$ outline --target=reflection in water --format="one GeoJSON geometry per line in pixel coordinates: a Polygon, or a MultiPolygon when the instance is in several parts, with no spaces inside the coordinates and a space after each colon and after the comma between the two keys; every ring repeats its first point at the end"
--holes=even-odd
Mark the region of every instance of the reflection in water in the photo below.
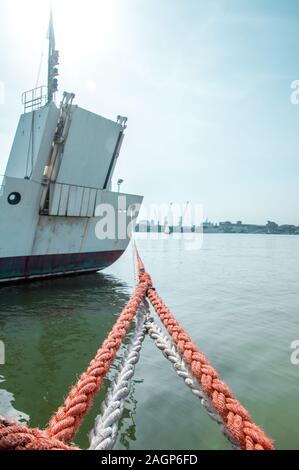
{"type": "MultiPolygon", "coordinates": [[[[17,407],[31,417],[31,426],[44,426],[54,411],[62,402],[68,390],[87,365],[101,344],[129,297],[129,286],[115,277],[99,273],[85,276],[52,280],[16,286],[3,287],[0,291],[0,323],[1,339],[4,340],[7,354],[6,364],[0,368],[6,379],[5,390],[13,390],[17,407]]],[[[86,420],[76,440],[81,445],[87,446],[87,430],[92,426],[94,416],[100,411],[99,403],[103,396],[109,382],[108,378],[99,397],[97,397],[95,409],[86,420]]],[[[12,400],[12,396],[5,400],[0,398],[3,407],[8,411],[8,402],[12,400]]]]}
{"type": "MultiPolygon", "coordinates": [[[[172,237],[161,241],[137,240],[144,261],[163,298],[236,395],[248,408],[253,418],[274,439],[277,448],[299,448],[297,427],[299,418],[298,397],[299,368],[290,363],[290,342],[298,338],[299,276],[299,236],[206,234],[202,251],[185,250],[180,242],[172,237]]],[[[12,395],[0,394],[1,410],[9,409],[14,396],[13,408],[31,417],[30,425],[44,427],[51,415],[63,401],[70,387],[84,370],[109,331],[126,302],[133,287],[132,253],[128,249],[122,258],[104,273],[47,281],[0,289],[0,340],[4,341],[6,352],[6,366],[0,366],[0,373],[6,380],[1,387],[12,395]]],[[[141,358],[136,369],[135,379],[120,426],[116,449],[223,449],[230,448],[217,426],[201,408],[159,351],[146,339],[143,344],[141,358]],[[139,386],[138,378],[145,382],[139,386]]],[[[99,414],[101,403],[119,362],[118,358],[74,440],[82,449],[88,446],[88,433],[94,424],[94,418],[99,414]]]]}
{"type": "Polygon", "coordinates": [[[136,441],[136,423],[134,417],[136,414],[137,405],[137,401],[135,398],[135,388],[137,383],[143,383],[143,380],[132,380],[130,393],[128,398],[126,401],[126,406],[123,413],[122,417],[119,423],[119,442],[123,445],[125,449],[130,450],[130,441],[136,441]]]}
{"type": "MultiPolygon", "coordinates": [[[[19,423],[26,424],[29,420],[29,416],[22,412],[15,409],[13,405],[13,403],[15,400],[14,395],[4,389],[0,389],[0,416],[1,416],[18,421],[19,423]]],[[[0,376],[0,383],[5,382],[5,381],[4,377],[0,376]]]]}

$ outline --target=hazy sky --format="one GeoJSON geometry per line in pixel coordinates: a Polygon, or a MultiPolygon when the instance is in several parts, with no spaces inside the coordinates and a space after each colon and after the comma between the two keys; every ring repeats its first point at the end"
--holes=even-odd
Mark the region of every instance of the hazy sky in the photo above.
{"type": "MultiPolygon", "coordinates": [[[[205,216],[212,220],[241,220],[249,222],[263,222],[269,219],[284,223],[299,223],[299,105],[290,104],[291,82],[299,78],[299,0],[94,0],[75,1],[53,0],[53,8],[57,47],[60,51],[60,92],[66,90],[76,92],[76,104],[113,119],[119,114],[127,115],[129,119],[126,137],[115,175],[124,179],[123,191],[144,194],[146,202],[190,201],[203,204],[205,216]]],[[[20,96],[22,92],[35,86],[42,51],[45,46],[50,1],[44,0],[0,0],[0,99],[4,92],[4,99],[0,106],[0,174],[4,170],[21,109],[20,96]]],[[[40,83],[45,83],[46,57],[45,52],[40,83]]]]}

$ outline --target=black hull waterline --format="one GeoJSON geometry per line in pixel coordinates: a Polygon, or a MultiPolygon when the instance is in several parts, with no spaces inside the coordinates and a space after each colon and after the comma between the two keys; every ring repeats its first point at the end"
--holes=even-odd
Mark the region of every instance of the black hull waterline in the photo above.
{"type": "Polygon", "coordinates": [[[123,250],[95,252],[45,255],[10,257],[0,258],[0,286],[5,284],[15,283],[23,281],[28,281],[36,279],[48,278],[76,274],[81,274],[101,270],[109,266],[113,263],[123,254],[123,250]]]}

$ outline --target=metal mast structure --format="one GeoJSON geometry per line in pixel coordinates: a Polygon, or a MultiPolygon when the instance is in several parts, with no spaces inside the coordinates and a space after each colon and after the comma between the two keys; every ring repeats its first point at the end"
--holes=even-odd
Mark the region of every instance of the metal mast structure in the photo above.
{"type": "Polygon", "coordinates": [[[55,48],[55,36],[53,22],[53,15],[51,9],[50,16],[48,32],[49,47],[48,60],[48,98],[47,103],[53,102],[54,95],[58,89],[58,79],[56,78],[58,75],[58,68],[56,67],[59,63],[59,52],[55,48]]]}

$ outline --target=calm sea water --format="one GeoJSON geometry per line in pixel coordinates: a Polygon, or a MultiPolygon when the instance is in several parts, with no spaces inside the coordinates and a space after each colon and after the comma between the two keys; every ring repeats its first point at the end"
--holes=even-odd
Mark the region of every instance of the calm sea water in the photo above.
{"type": "MultiPolygon", "coordinates": [[[[299,449],[299,365],[292,365],[290,343],[299,338],[299,236],[206,234],[201,251],[185,251],[183,242],[170,237],[166,240],[138,240],[140,252],[160,294],[200,348],[204,352],[234,393],[249,410],[256,423],[262,425],[279,449],[299,449]]],[[[112,326],[132,290],[134,283],[132,252],[129,248],[123,257],[113,266],[101,273],[79,277],[40,282],[14,287],[5,287],[0,290],[0,338],[6,345],[6,365],[0,367],[0,414],[30,421],[30,425],[44,427],[51,415],[62,402],[69,388],[88,363],[112,326]]],[[[146,338],[120,427],[116,449],[226,449],[231,448],[219,430],[149,338],[146,338]]],[[[82,448],[88,445],[87,434],[93,423],[116,365],[114,367],[75,440],[82,448]]]]}

